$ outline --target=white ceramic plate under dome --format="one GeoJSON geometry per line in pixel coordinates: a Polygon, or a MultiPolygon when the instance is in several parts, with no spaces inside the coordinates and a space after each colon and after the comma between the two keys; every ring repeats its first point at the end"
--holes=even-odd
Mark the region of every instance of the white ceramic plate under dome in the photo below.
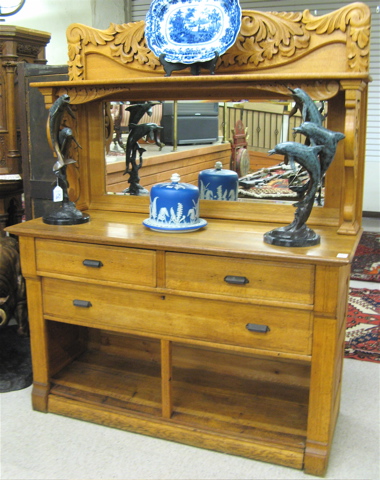
{"type": "Polygon", "coordinates": [[[241,9],[238,0],[153,0],[146,16],[145,36],[148,46],[158,58],[163,53],[167,62],[189,64],[208,61],[215,57],[215,52],[221,55],[233,45],[240,30],[241,22],[241,9]]]}
{"type": "Polygon", "coordinates": [[[194,231],[201,229],[207,225],[207,221],[203,219],[198,219],[198,221],[192,224],[184,224],[182,227],[177,224],[173,225],[161,223],[149,218],[143,221],[143,225],[149,228],[154,231],[160,232],[171,233],[182,233],[194,231]]]}

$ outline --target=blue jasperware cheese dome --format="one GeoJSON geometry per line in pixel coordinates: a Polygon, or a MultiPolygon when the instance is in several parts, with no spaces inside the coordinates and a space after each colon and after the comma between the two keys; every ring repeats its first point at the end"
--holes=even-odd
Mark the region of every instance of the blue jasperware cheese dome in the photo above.
{"type": "Polygon", "coordinates": [[[222,168],[222,162],[216,162],[214,169],[207,169],[200,172],[199,175],[198,181],[201,199],[210,200],[215,200],[236,201],[238,197],[238,174],[234,171],[222,168]]]}
{"type": "Polygon", "coordinates": [[[199,188],[190,184],[180,182],[180,176],[176,173],[171,176],[171,182],[157,184],[152,187],[150,194],[150,218],[145,220],[143,224],[153,230],[169,232],[188,231],[196,230],[205,226],[207,222],[199,218],[199,188]]]}

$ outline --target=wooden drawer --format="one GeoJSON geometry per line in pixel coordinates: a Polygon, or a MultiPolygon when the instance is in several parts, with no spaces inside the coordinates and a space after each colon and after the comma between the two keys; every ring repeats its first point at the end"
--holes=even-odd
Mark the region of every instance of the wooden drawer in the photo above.
{"type": "Polygon", "coordinates": [[[303,310],[241,304],[225,301],[192,298],[173,295],[164,296],[154,293],[73,282],[51,278],[43,278],[43,308],[45,317],[65,322],[95,327],[162,337],[183,338],[225,344],[307,355],[311,353],[311,333],[312,313],[303,310]],[[246,329],[247,324],[267,325],[270,330],[265,333],[253,332],[246,329]],[[74,306],[74,299],[89,303],[82,306],[74,306]]]}
{"type": "Polygon", "coordinates": [[[70,275],[78,277],[95,279],[101,281],[109,281],[156,287],[156,255],[155,251],[132,248],[106,246],[36,239],[36,246],[37,270],[39,274],[47,274],[70,275]]]}
{"type": "Polygon", "coordinates": [[[173,253],[166,253],[166,284],[167,288],[179,290],[248,298],[256,298],[280,301],[282,303],[296,303],[309,305],[313,304],[314,278],[314,267],[309,265],[296,264],[222,257],[173,253]],[[227,283],[242,280],[247,279],[248,283],[241,284],[227,283]],[[233,278],[225,278],[229,276],[233,278]]]}

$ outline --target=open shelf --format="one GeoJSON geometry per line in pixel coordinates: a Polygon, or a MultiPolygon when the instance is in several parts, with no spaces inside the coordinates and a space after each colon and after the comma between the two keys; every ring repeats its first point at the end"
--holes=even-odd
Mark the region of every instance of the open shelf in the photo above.
{"type": "Polygon", "coordinates": [[[111,408],[119,408],[157,416],[161,415],[161,394],[160,369],[139,361],[134,361],[97,351],[88,351],[81,356],[52,378],[52,384],[51,393],[79,400],[85,402],[96,403],[109,406],[111,408]]]}
{"type": "MultiPolygon", "coordinates": [[[[56,370],[51,378],[50,401],[53,409],[65,402],[71,402],[79,409],[98,408],[100,413],[91,420],[96,421],[103,415],[107,418],[116,412],[127,417],[155,419],[162,429],[166,423],[179,431],[190,429],[206,435],[221,436],[233,443],[234,438],[249,445],[256,442],[279,450],[286,449],[303,455],[306,437],[310,368],[308,364],[286,360],[271,359],[224,352],[219,348],[204,348],[174,343],[169,350],[162,349],[160,340],[79,327],[48,321],[49,332],[54,333],[51,346],[51,363],[56,365],[56,370]],[[67,338],[71,339],[70,362],[69,356],[63,361],[67,338]],[[61,369],[57,367],[56,355],[61,361],[61,369]],[[72,345],[78,345],[77,353],[73,351],[72,345]]],[[[101,423],[113,423],[105,419],[101,423]]]]}
{"type": "Polygon", "coordinates": [[[259,439],[270,444],[281,445],[296,449],[304,449],[307,426],[310,366],[295,362],[227,353],[217,349],[207,349],[173,344],[173,357],[172,387],[173,395],[173,414],[171,418],[173,422],[195,426],[213,431],[223,435],[236,436],[252,441],[259,439]]]}
{"type": "MultiPolygon", "coordinates": [[[[106,405],[110,407],[133,411],[155,416],[161,416],[161,370],[159,357],[149,358],[145,352],[143,339],[138,337],[130,339],[127,336],[103,333],[101,330],[56,322],[48,320],[47,327],[49,342],[49,360],[51,367],[51,394],[88,403],[106,405]],[[142,356],[137,354],[141,350],[142,356]]],[[[150,341],[150,346],[159,347],[159,340],[150,341]]]]}

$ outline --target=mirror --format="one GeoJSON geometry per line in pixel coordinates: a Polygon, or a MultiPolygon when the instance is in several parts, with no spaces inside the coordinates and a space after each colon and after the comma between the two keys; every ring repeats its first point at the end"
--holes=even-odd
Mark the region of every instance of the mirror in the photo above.
{"type": "MultiPolygon", "coordinates": [[[[300,168],[295,172],[284,161],[284,157],[277,155],[271,156],[267,153],[279,143],[286,141],[305,142],[305,137],[294,133],[293,128],[302,124],[301,112],[292,110],[294,105],[291,99],[254,102],[245,100],[233,102],[195,101],[177,101],[153,102],[151,107],[138,123],[160,126],[156,129],[152,129],[138,141],[141,150],[139,176],[141,186],[149,193],[151,186],[157,183],[169,181],[172,173],[179,173],[183,182],[198,185],[198,176],[200,171],[214,167],[216,161],[221,161],[224,169],[232,169],[239,174],[239,202],[273,202],[294,203],[297,199],[297,188],[308,180],[307,174],[300,168]]],[[[106,182],[106,192],[111,195],[127,195],[129,186],[128,181],[129,175],[125,174],[126,166],[126,151],[133,104],[126,101],[113,101],[104,104],[106,132],[105,162],[106,182]]],[[[327,112],[327,102],[320,106],[325,116],[327,112]]],[[[324,202],[319,196],[319,205],[324,202]]]]}

